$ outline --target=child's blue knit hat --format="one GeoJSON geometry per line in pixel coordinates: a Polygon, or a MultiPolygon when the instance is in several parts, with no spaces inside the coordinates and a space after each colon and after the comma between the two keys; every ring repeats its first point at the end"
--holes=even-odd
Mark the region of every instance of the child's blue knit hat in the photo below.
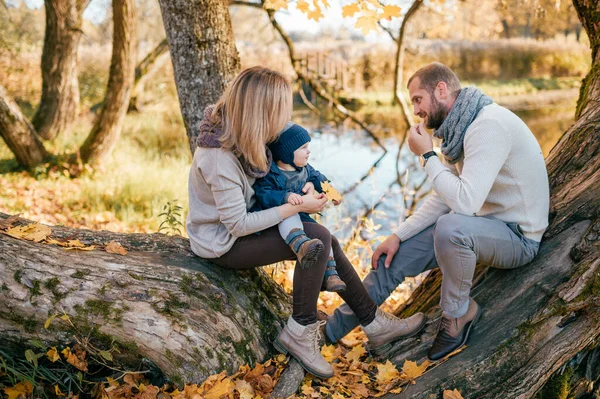
{"type": "Polygon", "coordinates": [[[294,151],[311,141],[308,131],[299,125],[292,122],[288,122],[277,139],[269,145],[274,161],[280,161],[298,168],[293,162],[294,160],[294,151]]]}

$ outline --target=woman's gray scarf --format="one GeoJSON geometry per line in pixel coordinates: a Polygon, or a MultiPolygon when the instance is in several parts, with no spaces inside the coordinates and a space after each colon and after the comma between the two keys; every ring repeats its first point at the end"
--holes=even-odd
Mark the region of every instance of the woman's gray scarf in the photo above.
{"type": "Polygon", "coordinates": [[[474,87],[466,87],[461,90],[452,108],[439,128],[434,131],[433,136],[442,140],[441,150],[447,162],[451,164],[457,163],[462,154],[463,150],[464,137],[467,129],[473,121],[482,108],[492,103],[492,98],[484,94],[478,89],[474,87]]]}

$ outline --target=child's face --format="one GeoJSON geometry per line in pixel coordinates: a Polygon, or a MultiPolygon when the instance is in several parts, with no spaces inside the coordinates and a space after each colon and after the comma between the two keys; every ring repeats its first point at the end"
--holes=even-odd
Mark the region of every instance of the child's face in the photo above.
{"type": "Polygon", "coordinates": [[[308,147],[309,143],[305,143],[303,146],[294,151],[294,164],[298,167],[302,167],[307,166],[310,153],[310,151],[308,147]]]}

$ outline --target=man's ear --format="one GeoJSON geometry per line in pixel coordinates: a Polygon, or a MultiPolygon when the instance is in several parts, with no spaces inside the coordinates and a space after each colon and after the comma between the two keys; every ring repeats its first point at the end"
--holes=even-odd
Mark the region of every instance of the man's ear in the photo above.
{"type": "Polygon", "coordinates": [[[442,81],[437,84],[435,90],[435,94],[440,100],[444,100],[448,99],[449,93],[448,94],[448,89],[446,83],[442,81]]]}

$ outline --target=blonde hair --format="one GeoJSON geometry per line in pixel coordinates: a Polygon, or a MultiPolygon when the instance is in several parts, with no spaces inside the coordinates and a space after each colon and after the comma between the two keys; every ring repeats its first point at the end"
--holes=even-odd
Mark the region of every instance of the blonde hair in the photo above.
{"type": "Polygon", "coordinates": [[[220,139],[222,148],[230,150],[243,159],[255,168],[266,171],[268,167],[265,146],[276,139],[286,124],[290,119],[293,106],[292,99],[292,89],[289,81],[281,73],[262,67],[252,67],[241,72],[230,84],[217,102],[211,117],[222,125],[223,133],[220,139]]]}

